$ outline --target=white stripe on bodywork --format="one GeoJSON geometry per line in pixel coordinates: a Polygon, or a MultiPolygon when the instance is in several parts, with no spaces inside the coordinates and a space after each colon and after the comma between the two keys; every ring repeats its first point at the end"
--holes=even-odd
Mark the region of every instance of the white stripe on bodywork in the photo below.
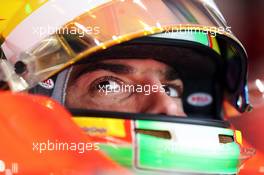
{"type": "Polygon", "coordinates": [[[17,57],[22,52],[32,47],[37,43],[47,36],[53,34],[49,31],[51,31],[58,29],[68,22],[72,20],[82,14],[92,9],[97,6],[99,6],[110,1],[111,0],[66,0],[68,1],[62,0],[50,0],[35,11],[28,17],[17,26],[8,36],[5,41],[1,46],[4,52],[6,57],[12,61],[16,61],[17,57]],[[39,29],[44,29],[48,31],[48,32],[40,34],[36,31],[39,29]]]}

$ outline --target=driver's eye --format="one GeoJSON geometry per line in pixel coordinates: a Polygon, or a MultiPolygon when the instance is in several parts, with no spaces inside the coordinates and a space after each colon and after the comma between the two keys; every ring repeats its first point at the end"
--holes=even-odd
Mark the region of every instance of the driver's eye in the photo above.
{"type": "Polygon", "coordinates": [[[111,76],[103,76],[105,77],[101,77],[92,82],[92,86],[91,84],[93,90],[100,92],[104,92],[106,91],[112,93],[110,92],[115,92],[115,93],[119,92],[120,89],[121,91],[121,86],[123,83],[123,81],[118,78],[111,76]]]}
{"type": "Polygon", "coordinates": [[[93,100],[102,101],[108,101],[108,103],[112,101],[115,101],[124,99],[130,96],[132,92],[130,92],[125,89],[124,90],[124,85],[127,83],[121,79],[117,77],[111,76],[103,76],[101,77],[100,77],[91,82],[88,87],[88,92],[87,92],[90,97],[93,97],[93,100]]]}
{"type": "Polygon", "coordinates": [[[166,94],[171,97],[176,98],[180,98],[181,96],[181,90],[180,86],[167,85],[163,85],[163,87],[165,91],[166,94]]]}
{"type": "Polygon", "coordinates": [[[118,91],[116,90],[120,89],[120,83],[119,85],[116,81],[110,80],[104,80],[100,82],[99,82],[96,87],[97,87],[98,90],[109,91],[109,92],[118,91]]]}

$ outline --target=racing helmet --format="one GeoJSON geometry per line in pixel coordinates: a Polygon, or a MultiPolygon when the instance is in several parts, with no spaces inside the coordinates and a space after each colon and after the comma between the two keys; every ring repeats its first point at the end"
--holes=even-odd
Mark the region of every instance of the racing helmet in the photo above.
{"type": "MultiPolygon", "coordinates": [[[[150,49],[150,47],[168,46],[169,54],[160,59],[171,65],[178,65],[176,70],[181,69],[186,78],[182,79],[193,79],[185,82],[186,91],[196,88],[189,83],[209,74],[206,70],[211,72],[211,76],[219,76],[211,79],[218,79],[219,84],[223,87],[212,87],[211,91],[215,91],[213,103],[222,105],[222,101],[221,96],[226,96],[225,100],[229,101],[239,112],[244,112],[250,108],[247,92],[247,69],[246,52],[239,40],[234,36],[226,22],[213,1],[154,1],[156,2],[135,1],[96,1],[89,3],[81,1],[64,4],[59,1],[51,2],[47,1],[26,3],[26,8],[21,9],[22,16],[11,23],[3,30],[2,35],[4,41],[1,46],[5,57],[14,65],[14,72],[21,78],[15,78],[12,88],[15,90],[29,89],[76,62],[88,57],[98,52],[105,52],[110,48],[112,52],[117,52],[123,55],[118,51],[113,51],[119,49],[112,46],[131,48],[123,45],[143,45],[140,52],[154,55],[159,54],[168,53],[159,49],[150,49]],[[166,58],[164,57],[182,57],[179,50],[174,52],[170,49],[173,45],[182,47],[193,50],[203,50],[201,56],[211,54],[217,57],[206,62],[206,58],[184,58],[180,59],[166,58]],[[223,88],[225,93],[217,96],[217,89],[223,88]],[[52,16],[56,16],[56,20],[49,20],[52,16]],[[178,60],[182,63],[174,63],[174,60],[178,60]],[[212,75],[213,71],[217,72],[218,75],[212,75]],[[151,53],[147,53],[146,50],[154,51],[151,53]],[[210,70],[208,69],[219,69],[219,70],[210,70]],[[156,13],[157,9],[160,13],[156,13]]],[[[199,86],[197,81],[197,90],[185,94],[185,98],[184,103],[188,106],[188,97],[196,92],[198,93],[206,90],[199,86]]],[[[199,107],[199,99],[198,102],[191,102],[199,107]]],[[[196,111],[191,107],[186,107],[191,111],[196,111]]],[[[94,59],[87,59],[85,60],[91,61],[94,59]]],[[[130,56],[134,54],[132,50],[130,56]]],[[[211,84],[217,84],[212,81],[211,84]]]]}
{"type": "MultiPolygon", "coordinates": [[[[1,61],[2,79],[8,81],[10,88],[14,91],[20,91],[29,90],[33,93],[39,93],[51,96],[64,104],[67,97],[67,87],[74,80],[74,75],[78,74],[78,66],[86,65],[87,70],[93,67],[93,63],[104,60],[140,58],[141,59],[152,58],[176,69],[185,86],[182,96],[183,109],[189,118],[193,116],[194,120],[184,119],[176,119],[183,123],[188,123],[192,122],[204,125],[204,120],[196,120],[200,118],[219,120],[221,124],[211,123],[213,126],[225,128],[225,133],[232,133],[226,130],[229,126],[223,121],[223,102],[228,103],[239,112],[249,111],[251,107],[249,102],[247,88],[247,55],[243,46],[233,33],[215,4],[212,0],[157,0],[153,1],[143,0],[110,0],[86,1],[82,0],[65,2],[58,0],[51,1],[37,1],[28,2],[20,12],[22,15],[6,27],[2,34],[3,41],[1,46],[3,61],[1,61]]],[[[79,116],[83,115],[89,111],[85,109],[73,109],[73,114],[79,116]]],[[[90,115],[97,117],[104,114],[97,111],[90,111],[90,115]]],[[[231,164],[237,168],[238,162],[229,163],[233,173],[235,168],[231,164]]],[[[111,110],[106,116],[121,115],[111,110]]],[[[146,134],[145,130],[138,129],[139,134],[146,134]]],[[[204,172],[199,166],[197,172],[204,172]]],[[[186,171],[186,163],[182,168],[186,171]]],[[[217,169],[217,172],[223,173],[222,170],[217,169]]],[[[133,117],[138,114],[128,114],[133,117]]],[[[159,125],[165,128],[168,125],[159,125]]]]}

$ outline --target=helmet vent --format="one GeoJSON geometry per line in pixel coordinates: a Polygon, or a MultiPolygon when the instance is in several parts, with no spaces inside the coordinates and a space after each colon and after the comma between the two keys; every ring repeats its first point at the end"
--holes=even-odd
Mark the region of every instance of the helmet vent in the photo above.
{"type": "Polygon", "coordinates": [[[159,138],[170,139],[172,138],[170,132],[168,131],[155,130],[143,129],[135,129],[135,132],[138,134],[143,134],[157,137],[159,138]]]}
{"type": "Polygon", "coordinates": [[[234,137],[229,135],[221,135],[221,134],[217,137],[219,137],[219,142],[225,144],[234,142],[234,137]]]}

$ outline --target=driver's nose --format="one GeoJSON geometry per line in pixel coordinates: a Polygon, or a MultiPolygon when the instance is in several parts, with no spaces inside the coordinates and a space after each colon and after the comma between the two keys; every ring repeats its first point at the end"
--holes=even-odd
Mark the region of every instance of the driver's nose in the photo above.
{"type": "MultiPolygon", "coordinates": [[[[183,117],[187,115],[184,112],[182,104],[182,100],[179,98],[174,98],[167,95],[166,92],[162,91],[157,91],[159,92],[152,92],[148,95],[144,95],[144,98],[143,96],[145,102],[141,112],[144,113],[159,114],[168,115],[183,116],[183,117]]],[[[148,81],[148,84],[150,84],[150,86],[157,85],[158,87],[162,87],[162,85],[159,80],[155,81],[151,80],[153,81],[148,81]]]]}
{"type": "Polygon", "coordinates": [[[149,100],[149,104],[148,102],[147,106],[143,112],[144,113],[158,114],[169,115],[182,116],[186,116],[186,114],[184,112],[182,104],[181,99],[173,99],[173,98],[168,96],[165,92],[157,92],[152,94],[145,98],[148,98],[149,100]]]}

